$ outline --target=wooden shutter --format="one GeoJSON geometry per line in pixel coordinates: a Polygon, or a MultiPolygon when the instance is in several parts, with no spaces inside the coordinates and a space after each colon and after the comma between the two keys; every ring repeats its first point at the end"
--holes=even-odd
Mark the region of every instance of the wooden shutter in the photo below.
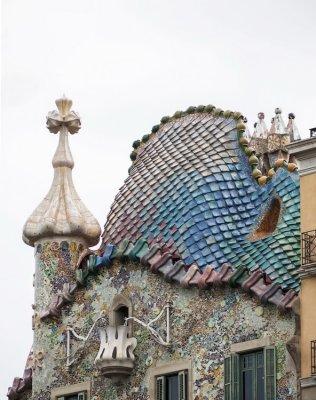
{"type": "Polygon", "coordinates": [[[239,400],[239,385],[240,377],[239,372],[240,368],[239,367],[239,354],[234,354],[224,359],[224,400],[239,400]]]}
{"type": "Polygon", "coordinates": [[[240,367],[239,362],[240,364],[239,358],[239,354],[232,354],[231,359],[231,400],[239,400],[239,396],[240,396],[239,392],[240,372],[240,367]]]}
{"type": "Polygon", "coordinates": [[[232,400],[231,395],[231,376],[232,362],[232,358],[229,356],[224,359],[224,400],[232,400]]]}
{"type": "Polygon", "coordinates": [[[264,372],[265,394],[265,400],[276,400],[276,359],[275,348],[273,347],[267,347],[265,348],[264,349],[264,372]]]}
{"type": "Polygon", "coordinates": [[[160,376],[156,378],[156,400],[165,400],[165,378],[164,376],[160,376]]]}
{"type": "Polygon", "coordinates": [[[186,375],[187,375],[185,371],[180,371],[178,374],[178,390],[179,396],[178,400],[186,400],[186,394],[187,390],[186,385],[186,375]]]}

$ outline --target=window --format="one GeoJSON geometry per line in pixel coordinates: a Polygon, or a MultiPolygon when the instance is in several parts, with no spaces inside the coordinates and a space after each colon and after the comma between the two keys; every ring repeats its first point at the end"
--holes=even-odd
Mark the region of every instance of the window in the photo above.
{"type": "Polygon", "coordinates": [[[257,399],[258,400],[264,400],[264,388],[263,381],[264,377],[263,364],[263,351],[262,351],[240,355],[241,391],[241,398],[247,400],[257,399]]]}
{"type": "MultiPolygon", "coordinates": [[[[121,294],[119,294],[114,297],[110,308],[109,319],[109,325],[113,326],[125,325],[125,319],[132,316],[133,312],[132,302],[126,297],[121,294]]],[[[131,320],[127,322],[128,330],[128,337],[132,337],[132,331],[133,333],[132,325],[133,325],[131,320]]]]}
{"type": "Polygon", "coordinates": [[[85,381],[87,382],[83,382],[75,384],[62,387],[60,387],[52,389],[51,396],[51,400],[89,400],[90,398],[90,381],[85,381]]]}
{"type": "Polygon", "coordinates": [[[85,400],[87,399],[86,392],[80,392],[80,393],[57,397],[57,400],[85,400]]]}
{"type": "Polygon", "coordinates": [[[316,375],[316,340],[312,340],[314,341],[311,341],[311,375],[316,375]]]}
{"type": "Polygon", "coordinates": [[[180,371],[178,372],[160,376],[156,377],[156,400],[187,400],[187,371],[180,371]]]}
{"type": "Polygon", "coordinates": [[[149,400],[193,400],[193,391],[192,368],[192,361],[188,359],[165,363],[165,362],[160,363],[158,360],[158,365],[154,366],[149,369],[150,378],[149,385],[149,400]]]}
{"type": "Polygon", "coordinates": [[[229,357],[225,358],[224,363],[224,384],[225,400],[276,400],[276,372],[275,349],[272,347],[263,348],[265,349],[239,354],[233,354],[229,357]]]}
{"type": "Polygon", "coordinates": [[[127,306],[120,306],[114,310],[114,324],[115,326],[124,325],[125,321],[125,319],[129,317],[129,311],[127,306]]]}
{"type": "Polygon", "coordinates": [[[252,239],[255,240],[262,239],[274,233],[275,229],[276,230],[280,215],[281,209],[281,202],[279,198],[275,197],[272,200],[268,208],[265,212],[261,218],[258,228],[254,231],[252,235],[252,239]]]}

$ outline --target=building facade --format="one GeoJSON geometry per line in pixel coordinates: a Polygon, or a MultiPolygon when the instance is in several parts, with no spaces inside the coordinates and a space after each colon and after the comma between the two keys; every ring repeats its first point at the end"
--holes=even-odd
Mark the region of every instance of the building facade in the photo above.
{"type": "Polygon", "coordinates": [[[313,299],[315,282],[314,272],[315,226],[312,190],[315,190],[315,139],[299,140],[294,114],[289,114],[289,123],[285,125],[278,108],[269,131],[265,126],[263,113],[259,114],[254,134],[250,135],[242,114],[209,106],[189,107],[186,112],[177,112],[171,117],[163,117],[150,133],[133,143],[129,174],[114,201],[104,227],[99,248],[94,250],[89,249],[98,243],[101,231],[98,223],[81,201],[73,186],[71,174],[74,164],[68,144],[68,136],[80,130],[80,118],[71,108],[72,102],[64,97],[56,101],[58,110],[48,114],[47,126],[50,131],[59,135],[59,143],[53,159],[54,179],[49,193],[26,222],[23,231],[23,240],[35,250],[35,295],[33,325],[34,340],[23,378],[16,378],[8,393],[9,399],[98,400],[108,399],[195,400],[257,400],[314,399],[315,347],[313,299]],[[301,229],[305,237],[305,246],[301,252],[301,229]]]}

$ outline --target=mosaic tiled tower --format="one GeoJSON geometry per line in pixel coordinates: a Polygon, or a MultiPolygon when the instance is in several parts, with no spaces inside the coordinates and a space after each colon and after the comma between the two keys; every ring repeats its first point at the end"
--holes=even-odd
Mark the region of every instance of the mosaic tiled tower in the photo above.
{"type": "Polygon", "coordinates": [[[42,350],[46,347],[45,342],[52,331],[60,328],[57,322],[43,323],[45,316],[44,310],[50,303],[50,310],[51,314],[58,313],[57,305],[61,302],[67,302],[76,286],[75,281],[75,267],[80,253],[83,249],[97,244],[100,236],[100,227],[97,221],[81,201],[75,189],[72,179],[72,171],[74,163],[68,143],[68,133],[73,134],[78,132],[81,126],[80,118],[76,112],[71,111],[72,101],[65,97],[56,101],[58,111],[51,111],[47,117],[47,127],[51,133],[59,134],[59,143],[52,161],[54,172],[54,178],[49,192],[25,223],[23,231],[23,239],[25,243],[35,248],[35,299],[33,325],[34,332],[33,353],[33,393],[37,391],[37,381],[50,378],[42,376],[50,370],[49,364],[54,365],[54,358],[58,357],[53,348],[49,354],[44,354],[42,350]]]}

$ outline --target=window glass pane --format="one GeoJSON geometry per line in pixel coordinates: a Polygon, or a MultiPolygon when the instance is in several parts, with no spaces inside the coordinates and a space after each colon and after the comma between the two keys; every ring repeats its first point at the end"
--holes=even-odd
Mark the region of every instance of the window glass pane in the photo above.
{"type": "Polygon", "coordinates": [[[78,400],[78,395],[69,395],[71,396],[66,396],[65,399],[68,400],[78,400]]]}
{"type": "Polygon", "coordinates": [[[262,352],[258,353],[257,354],[257,400],[264,400],[264,381],[263,354],[262,352]]]}
{"type": "Polygon", "coordinates": [[[241,386],[242,384],[241,393],[241,400],[264,400],[264,362],[263,351],[259,351],[257,352],[249,353],[241,355],[240,359],[241,371],[241,386]]]}
{"type": "Polygon", "coordinates": [[[243,396],[242,400],[254,400],[253,397],[253,371],[251,370],[246,370],[248,371],[243,371],[242,376],[243,396]]]}
{"type": "Polygon", "coordinates": [[[166,399],[169,400],[173,400],[178,399],[179,394],[178,391],[178,375],[176,374],[177,375],[172,375],[166,376],[166,399]]]}

